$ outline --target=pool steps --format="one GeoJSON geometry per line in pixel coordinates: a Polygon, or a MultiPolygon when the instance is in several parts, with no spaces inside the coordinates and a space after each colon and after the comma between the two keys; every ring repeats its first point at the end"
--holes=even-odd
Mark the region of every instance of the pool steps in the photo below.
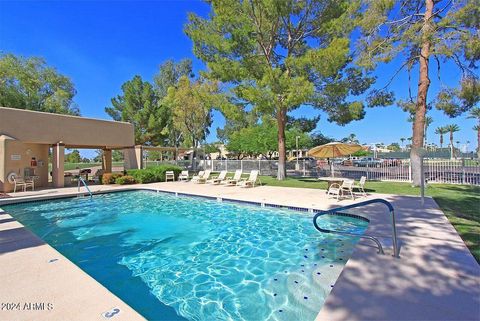
{"type": "Polygon", "coordinates": [[[379,240],[375,237],[369,235],[363,234],[362,235],[346,232],[341,231],[329,230],[322,228],[317,224],[317,220],[320,216],[325,215],[344,215],[351,216],[351,214],[342,213],[343,211],[368,205],[376,203],[380,203],[385,205],[388,209],[391,217],[392,233],[392,239],[393,255],[395,258],[399,258],[399,249],[398,245],[396,224],[395,215],[394,209],[391,203],[383,199],[373,199],[341,207],[339,207],[327,210],[319,210],[315,215],[313,219],[313,223],[316,229],[324,233],[330,233],[342,235],[354,236],[368,239],[376,243],[378,250],[378,254],[384,254],[383,248],[379,240]]]}

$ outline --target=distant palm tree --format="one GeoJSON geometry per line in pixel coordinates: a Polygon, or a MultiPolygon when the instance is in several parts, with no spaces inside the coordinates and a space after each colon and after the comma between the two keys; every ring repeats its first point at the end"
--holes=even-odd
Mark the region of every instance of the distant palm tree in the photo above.
{"type": "Polygon", "coordinates": [[[443,135],[448,133],[448,131],[446,127],[445,126],[443,127],[437,127],[435,131],[435,135],[436,134],[440,135],[440,148],[444,147],[443,146],[443,135]]]}
{"type": "Polygon", "coordinates": [[[427,142],[427,130],[429,126],[433,123],[433,118],[429,116],[427,116],[425,117],[424,130],[424,147],[427,142]]]}
{"type": "Polygon", "coordinates": [[[451,153],[451,157],[453,157],[454,139],[453,133],[454,135],[454,133],[459,131],[460,130],[459,126],[455,124],[450,124],[452,125],[447,125],[446,128],[450,134],[450,141],[451,153]]]}
{"type": "Polygon", "coordinates": [[[412,137],[408,137],[407,139],[409,142],[406,147],[409,148],[411,148],[412,140],[413,138],[412,137]]]}
{"type": "Polygon", "coordinates": [[[355,133],[354,135],[353,133],[348,136],[342,139],[342,142],[353,144],[357,144],[359,143],[358,138],[357,140],[355,133]]]}
{"type": "Polygon", "coordinates": [[[406,140],[406,138],[402,138],[404,137],[400,138],[402,149],[404,148],[404,143],[406,140]]]}
{"type": "Polygon", "coordinates": [[[477,119],[478,123],[477,125],[473,127],[473,130],[477,131],[477,154],[480,158],[480,108],[478,107],[476,107],[470,110],[468,118],[470,118],[477,119]]]}
{"type": "Polygon", "coordinates": [[[473,128],[473,130],[477,131],[477,153],[480,159],[480,125],[475,125],[473,128]]]}

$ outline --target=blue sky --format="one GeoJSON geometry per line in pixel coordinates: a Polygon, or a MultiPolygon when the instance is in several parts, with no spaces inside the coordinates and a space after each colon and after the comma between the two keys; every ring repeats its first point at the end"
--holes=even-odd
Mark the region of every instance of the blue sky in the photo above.
{"type": "MultiPolygon", "coordinates": [[[[160,64],[167,59],[181,59],[187,57],[193,59],[195,70],[205,69],[203,63],[193,56],[191,40],[182,32],[189,11],[203,15],[208,13],[208,5],[200,1],[105,1],[101,2],[87,1],[50,1],[46,2],[14,1],[0,1],[0,51],[25,56],[41,56],[61,73],[71,78],[77,90],[75,101],[79,106],[83,116],[110,119],[104,110],[112,98],[120,93],[120,85],[137,74],[151,81],[160,64]]],[[[406,121],[408,115],[395,106],[383,108],[369,109],[364,119],[342,127],[328,122],[326,115],[322,114],[317,129],[328,136],[340,139],[354,132],[362,143],[398,142],[400,137],[411,137],[411,124],[406,121]]],[[[446,124],[455,123],[461,127],[461,131],[455,135],[455,140],[465,144],[468,140],[470,150],[476,147],[476,136],[472,128],[476,123],[464,115],[452,120],[435,109],[428,113],[435,120],[427,132],[428,141],[439,143],[433,129],[446,124]]],[[[408,95],[407,74],[402,74],[390,85],[399,98],[408,95]]],[[[398,63],[394,62],[377,70],[378,86],[383,86],[395,70],[398,63]]],[[[442,82],[448,85],[455,84],[461,74],[449,65],[442,68],[442,82]]],[[[216,127],[222,127],[225,121],[219,113],[215,113],[209,141],[215,141],[216,127]]],[[[433,98],[440,85],[436,77],[436,66],[432,65],[432,86],[428,97],[433,98]]],[[[303,106],[291,114],[297,116],[312,116],[320,112],[303,106]]],[[[415,90],[416,79],[411,82],[415,90]]],[[[411,75],[416,76],[417,69],[411,75]]]]}

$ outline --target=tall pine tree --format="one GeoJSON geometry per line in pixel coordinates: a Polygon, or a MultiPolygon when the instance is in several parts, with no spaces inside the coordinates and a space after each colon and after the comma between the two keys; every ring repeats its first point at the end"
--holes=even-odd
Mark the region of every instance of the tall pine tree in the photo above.
{"type": "MultiPolygon", "coordinates": [[[[206,19],[191,13],[185,33],[194,41],[194,54],[207,63],[210,72],[209,77],[227,83],[240,103],[238,106],[247,106],[253,112],[272,117],[276,120],[278,128],[277,136],[279,156],[278,179],[284,179],[286,175],[286,141],[285,132],[288,119],[286,114],[302,105],[309,105],[327,112],[330,120],[342,125],[364,117],[364,103],[354,97],[365,93],[374,80],[351,65],[350,34],[354,27],[357,13],[360,7],[359,1],[309,0],[298,1],[254,0],[214,0],[208,2],[212,5],[210,15],[206,19]]],[[[375,103],[379,99],[370,99],[375,103]]]]}

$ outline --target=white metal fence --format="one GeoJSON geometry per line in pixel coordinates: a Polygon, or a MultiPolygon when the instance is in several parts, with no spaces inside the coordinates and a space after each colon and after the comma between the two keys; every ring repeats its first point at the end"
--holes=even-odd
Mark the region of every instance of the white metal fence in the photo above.
{"type": "MultiPolygon", "coordinates": [[[[287,162],[286,166],[288,175],[293,176],[314,177],[331,176],[332,167],[334,172],[333,176],[359,179],[364,175],[369,180],[390,181],[411,182],[411,166],[409,160],[385,160],[379,164],[365,164],[365,166],[348,166],[336,163],[333,166],[325,162],[304,160],[297,162],[287,162]]],[[[480,185],[480,161],[467,159],[453,160],[424,159],[424,171],[426,180],[430,183],[442,183],[457,184],[480,185]]],[[[259,170],[260,175],[264,175],[273,176],[277,174],[278,166],[278,161],[272,160],[198,160],[194,162],[187,160],[183,161],[171,162],[191,171],[196,171],[204,169],[209,169],[216,171],[226,170],[232,172],[239,169],[247,173],[253,170],[259,170]]],[[[162,163],[149,161],[146,166],[158,165],[162,163]]]]}

